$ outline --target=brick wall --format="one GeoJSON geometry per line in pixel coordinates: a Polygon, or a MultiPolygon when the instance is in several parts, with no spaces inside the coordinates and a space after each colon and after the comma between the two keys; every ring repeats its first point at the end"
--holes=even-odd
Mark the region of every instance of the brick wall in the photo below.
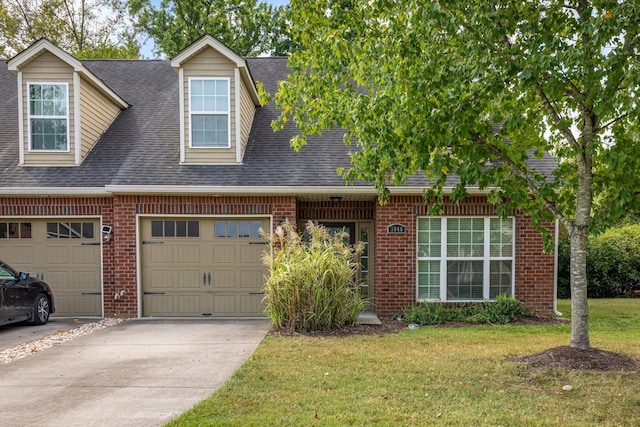
{"type": "MultiPolygon", "coordinates": [[[[416,218],[427,214],[427,207],[420,196],[393,196],[387,205],[376,207],[375,242],[374,246],[375,256],[374,278],[375,284],[375,310],[378,315],[390,316],[401,312],[403,308],[416,303],[416,218]],[[406,233],[400,234],[387,233],[387,227],[392,224],[401,224],[406,226],[406,233]]],[[[554,295],[554,254],[544,254],[541,236],[519,212],[515,212],[516,235],[515,272],[515,296],[534,312],[540,315],[552,315],[554,295]]],[[[485,197],[475,196],[456,206],[445,201],[443,208],[445,215],[458,216],[495,216],[495,207],[487,203],[485,197]]],[[[554,224],[547,224],[552,230],[554,224]]]]}

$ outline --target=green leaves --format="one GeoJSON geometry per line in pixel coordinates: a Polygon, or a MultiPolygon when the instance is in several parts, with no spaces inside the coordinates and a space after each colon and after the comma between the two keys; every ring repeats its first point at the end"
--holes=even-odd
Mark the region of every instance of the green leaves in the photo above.
{"type": "Polygon", "coordinates": [[[0,56],[11,57],[41,38],[47,38],[60,47],[78,58],[122,58],[131,59],[139,57],[139,44],[126,14],[126,5],[123,1],[91,0],[7,0],[0,3],[0,56]]]}
{"type": "MultiPolygon", "coordinates": [[[[306,136],[331,128],[345,129],[345,140],[355,142],[351,168],[344,173],[345,179],[371,181],[382,193],[387,185],[400,185],[408,176],[423,171],[431,180],[430,197],[444,191],[445,177],[456,173],[464,186],[501,189],[499,202],[526,209],[532,216],[549,219],[549,211],[568,227],[577,212],[578,192],[600,170],[631,177],[619,159],[637,157],[638,139],[631,136],[638,123],[637,89],[639,81],[637,60],[639,7],[633,4],[608,1],[581,2],[576,7],[559,2],[528,2],[506,6],[455,1],[439,2],[405,1],[340,2],[321,0],[309,2],[292,2],[292,26],[300,48],[290,59],[291,74],[273,97],[282,114],[273,124],[276,130],[289,120],[294,122],[301,134],[293,141],[298,149],[306,142],[306,136]],[[551,177],[536,170],[537,160],[552,155],[560,168],[551,177]],[[586,160],[586,167],[578,177],[580,161],[586,160]]],[[[594,191],[620,196],[611,181],[597,179],[594,191]]],[[[455,190],[454,195],[464,195],[463,190],[455,190]]]]}
{"type": "Polygon", "coordinates": [[[281,55],[288,54],[294,47],[288,34],[287,24],[288,20],[286,7],[275,8],[265,2],[254,0],[163,0],[157,8],[148,0],[132,0],[129,5],[131,15],[136,21],[136,26],[144,31],[154,40],[157,52],[171,58],[191,43],[206,34],[212,35],[242,56],[254,56],[266,53],[281,55]]]}

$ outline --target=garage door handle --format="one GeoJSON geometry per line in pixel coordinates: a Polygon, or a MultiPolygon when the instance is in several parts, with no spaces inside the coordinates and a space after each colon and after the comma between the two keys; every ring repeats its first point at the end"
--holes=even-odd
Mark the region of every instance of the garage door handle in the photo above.
{"type": "Polygon", "coordinates": [[[141,243],[146,244],[162,244],[165,242],[161,241],[144,241],[141,243]]]}
{"type": "Polygon", "coordinates": [[[263,295],[266,293],[262,292],[249,292],[249,295],[263,295]]]}
{"type": "Polygon", "coordinates": [[[98,242],[86,243],[86,242],[81,244],[83,246],[100,246],[101,244],[102,243],[98,242]]]}
{"type": "Polygon", "coordinates": [[[81,295],[102,295],[102,293],[100,292],[82,292],[81,295]]]}
{"type": "Polygon", "coordinates": [[[209,271],[208,276],[208,285],[211,285],[211,274],[209,271]]]}
{"type": "Polygon", "coordinates": [[[145,292],[147,291],[143,292],[144,295],[165,295],[165,292],[145,292]]]}
{"type": "Polygon", "coordinates": [[[267,242],[249,242],[249,245],[266,245],[269,243],[267,242]]]}

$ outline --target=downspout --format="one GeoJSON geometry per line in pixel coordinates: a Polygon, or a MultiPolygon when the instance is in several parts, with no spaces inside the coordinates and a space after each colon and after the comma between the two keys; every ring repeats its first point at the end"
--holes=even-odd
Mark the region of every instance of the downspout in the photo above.
{"type": "Polygon", "coordinates": [[[557,310],[557,297],[558,275],[558,266],[559,246],[558,248],[559,240],[559,222],[556,218],[555,225],[555,239],[554,262],[554,287],[553,306],[553,310],[555,315],[559,317],[563,315],[563,313],[557,310]]]}

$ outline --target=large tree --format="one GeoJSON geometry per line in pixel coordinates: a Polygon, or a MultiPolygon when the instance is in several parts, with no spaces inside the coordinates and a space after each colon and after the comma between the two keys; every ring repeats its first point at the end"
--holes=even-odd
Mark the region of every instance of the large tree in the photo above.
{"type": "Polygon", "coordinates": [[[566,228],[571,240],[572,348],[589,349],[586,261],[587,235],[600,217],[593,212],[606,212],[608,219],[620,215],[634,198],[640,155],[638,90],[639,86],[640,6],[637,0],[561,0],[503,1],[433,0],[324,0],[306,1],[292,0],[292,27],[300,49],[289,58],[291,73],[273,96],[282,114],[273,124],[276,130],[293,120],[300,133],[290,142],[297,150],[306,143],[307,137],[330,128],[345,128],[345,143],[354,143],[351,168],[344,173],[347,180],[362,179],[373,182],[383,198],[388,194],[387,185],[403,183],[407,176],[423,170],[434,184],[426,184],[425,197],[441,205],[446,175],[457,174],[461,180],[448,197],[457,202],[467,195],[466,186],[480,186],[503,213],[522,208],[537,226],[555,217],[566,228]],[[558,160],[556,171],[533,170],[527,161],[547,154],[558,160]]]}
{"type": "Polygon", "coordinates": [[[137,58],[139,54],[139,46],[127,14],[126,5],[118,0],[3,0],[0,4],[0,56],[7,57],[14,55],[40,38],[47,38],[65,50],[79,58],[137,58]]]}
{"type": "Polygon", "coordinates": [[[149,35],[154,42],[156,54],[172,57],[198,38],[206,34],[212,35],[239,54],[245,56],[253,56],[266,53],[278,55],[287,54],[290,47],[289,38],[287,34],[285,8],[272,6],[264,2],[255,0],[162,0],[157,8],[148,0],[131,0],[129,4],[131,16],[136,20],[136,25],[149,35]]]}

